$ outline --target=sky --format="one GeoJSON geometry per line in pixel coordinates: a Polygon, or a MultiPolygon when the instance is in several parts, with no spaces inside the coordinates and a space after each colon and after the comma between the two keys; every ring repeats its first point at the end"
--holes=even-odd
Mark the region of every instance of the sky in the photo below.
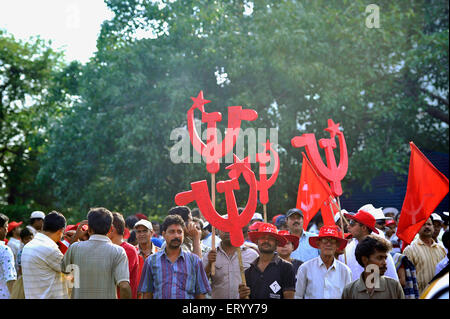
{"type": "Polygon", "coordinates": [[[65,52],[65,59],[69,62],[75,59],[85,64],[96,50],[96,41],[100,31],[101,25],[104,20],[109,20],[113,17],[113,13],[109,10],[103,0],[0,0],[0,28],[5,30],[17,39],[26,41],[32,36],[39,36],[45,40],[52,40],[52,48],[65,52]]]}

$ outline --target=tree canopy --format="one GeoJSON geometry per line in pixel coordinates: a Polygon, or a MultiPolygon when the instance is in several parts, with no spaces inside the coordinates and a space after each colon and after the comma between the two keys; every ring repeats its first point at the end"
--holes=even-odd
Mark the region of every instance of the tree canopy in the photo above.
{"type": "MultiPolygon", "coordinates": [[[[227,122],[227,106],[238,105],[257,110],[257,121],[244,123],[243,128],[277,128],[281,169],[277,182],[269,191],[269,216],[284,212],[295,205],[300,172],[301,151],[290,146],[291,139],[304,133],[316,133],[317,139],[329,136],[323,131],[329,118],[340,124],[347,142],[350,166],[342,187],[352,181],[367,186],[372,178],[383,172],[407,173],[410,140],[419,147],[448,153],[448,1],[391,2],[378,1],[380,28],[369,28],[366,23],[369,15],[364,1],[209,1],[205,0],[183,1],[106,0],[107,5],[114,13],[114,19],[103,22],[96,55],[76,73],[76,94],[80,99],[48,125],[48,142],[39,157],[40,168],[36,184],[47,185],[54,199],[52,206],[83,215],[90,206],[104,206],[127,214],[142,211],[148,214],[165,215],[169,207],[174,206],[175,193],[190,189],[190,182],[210,178],[203,163],[171,163],[170,148],[177,142],[170,138],[174,128],[186,128],[186,113],[192,104],[190,97],[203,90],[205,98],[213,101],[205,106],[208,112],[219,111],[224,116],[219,126],[223,131],[227,122]]],[[[245,205],[247,188],[243,187],[237,196],[239,206],[245,205]]],[[[217,208],[225,214],[225,199],[217,195],[217,208]]],[[[224,163],[216,180],[227,179],[224,163]]]]}

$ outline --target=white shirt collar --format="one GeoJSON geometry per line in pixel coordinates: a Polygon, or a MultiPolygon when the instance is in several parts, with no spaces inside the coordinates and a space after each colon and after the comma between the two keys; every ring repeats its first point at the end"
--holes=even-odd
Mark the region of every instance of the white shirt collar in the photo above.
{"type": "Polygon", "coordinates": [[[94,240],[107,242],[111,242],[111,240],[106,235],[94,234],[90,236],[89,240],[94,240]]]}
{"type": "MultiPolygon", "coordinates": [[[[319,263],[319,267],[323,266],[322,265],[326,267],[326,266],[323,261],[321,257],[322,256],[318,256],[319,263]]],[[[334,257],[333,262],[329,269],[335,268],[336,270],[336,257],[335,259],[334,257]]]]}

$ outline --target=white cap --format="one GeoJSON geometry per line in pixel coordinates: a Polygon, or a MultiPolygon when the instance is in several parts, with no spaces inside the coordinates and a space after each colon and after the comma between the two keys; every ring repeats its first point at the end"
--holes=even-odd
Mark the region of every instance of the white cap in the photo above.
{"type": "Polygon", "coordinates": [[[433,220],[434,223],[434,221],[438,221],[442,223],[443,223],[443,221],[439,214],[435,213],[432,213],[431,216],[433,220]]]}
{"type": "Polygon", "coordinates": [[[135,229],[136,227],[141,225],[153,231],[153,228],[151,222],[147,220],[143,219],[142,219],[138,221],[134,226],[135,229]]]}
{"type": "Polygon", "coordinates": [[[35,211],[31,213],[30,218],[35,218],[44,219],[45,217],[45,216],[44,212],[40,211],[35,211]]]}
{"type": "Polygon", "coordinates": [[[388,208],[384,208],[383,211],[384,214],[390,213],[394,213],[392,214],[397,215],[399,211],[397,211],[399,210],[393,207],[386,207],[388,208]]]}
{"type": "Polygon", "coordinates": [[[259,213],[254,213],[254,214],[251,220],[257,220],[264,221],[262,215],[259,213]]]}
{"type": "Polygon", "coordinates": [[[361,210],[365,211],[369,213],[377,220],[385,220],[386,218],[381,207],[380,208],[376,208],[371,204],[367,204],[363,206],[358,210],[361,210]]]}
{"type": "MultiPolygon", "coordinates": [[[[336,223],[339,219],[341,216],[341,215],[338,211],[334,216],[334,222],[336,223]]],[[[343,209],[341,209],[342,215],[347,214],[349,214],[347,210],[343,209]]]]}

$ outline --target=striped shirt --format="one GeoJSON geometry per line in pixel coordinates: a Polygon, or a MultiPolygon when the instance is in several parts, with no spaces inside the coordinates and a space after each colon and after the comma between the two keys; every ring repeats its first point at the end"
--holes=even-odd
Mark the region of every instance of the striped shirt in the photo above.
{"type": "Polygon", "coordinates": [[[153,293],[153,298],[158,299],[193,299],[195,296],[208,293],[211,290],[209,282],[200,259],[197,255],[180,249],[180,254],[173,264],[166,255],[165,248],[155,254],[150,255],[146,260],[143,269],[139,286],[138,291],[144,293],[149,292],[153,293]]]}
{"type": "Polygon", "coordinates": [[[67,271],[71,268],[75,270],[74,275],[75,280],[72,295],[72,299],[117,299],[117,294],[116,287],[120,282],[125,281],[129,282],[129,276],[128,259],[125,250],[118,245],[113,244],[107,236],[94,234],[86,241],[76,242],[71,245],[64,256],[63,261],[63,269],[67,271]]]}
{"type": "Polygon", "coordinates": [[[17,275],[16,270],[14,264],[14,256],[11,248],[6,245],[4,241],[0,241],[0,299],[9,299],[10,296],[9,291],[7,286],[7,282],[17,279],[17,275]]]}
{"type": "Polygon", "coordinates": [[[42,233],[36,233],[35,237],[28,243],[24,246],[21,257],[21,263],[23,278],[24,291],[26,299],[66,299],[69,297],[67,284],[64,275],[61,271],[61,263],[63,256],[56,243],[49,237],[42,233]]]}
{"type": "Polygon", "coordinates": [[[416,273],[419,290],[421,294],[435,274],[436,266],[446,255],[445,249],[440,245],[435,242],[430,246],[427,246],[420,238],[416,238],[411,244],[404,249],[403,254],[407,256],[410,261],[415,265],[416,269],[416,273]]]}

